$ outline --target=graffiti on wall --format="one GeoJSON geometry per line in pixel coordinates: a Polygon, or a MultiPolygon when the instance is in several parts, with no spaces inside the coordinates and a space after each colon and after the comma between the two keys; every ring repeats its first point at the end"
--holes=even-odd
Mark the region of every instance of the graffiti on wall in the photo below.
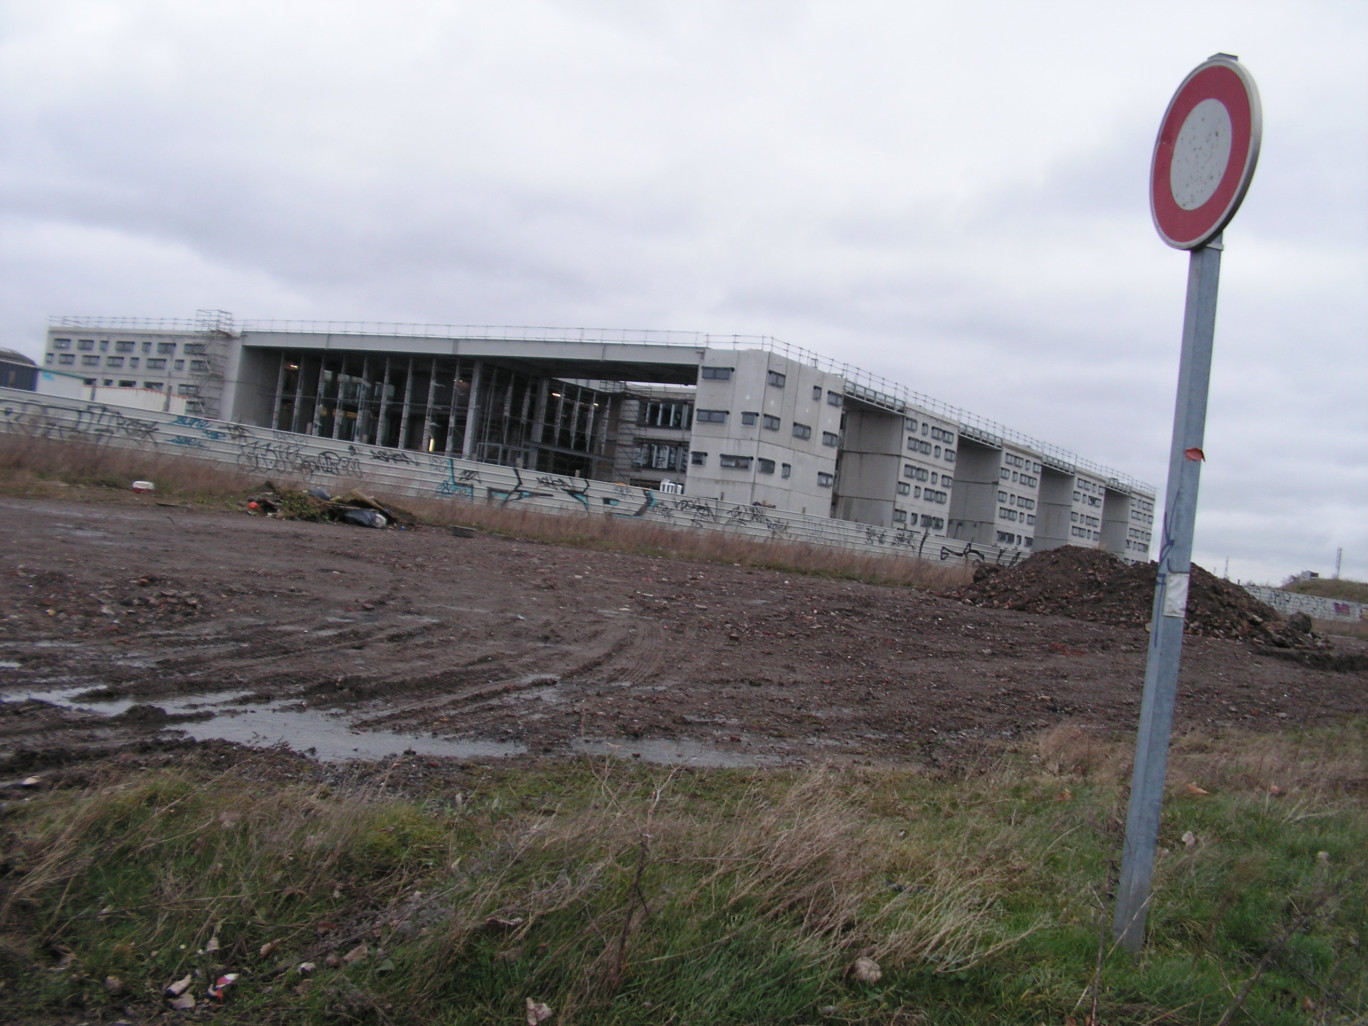
{"type": "Polygon", "coordinates": [[[503,507],[534,499],[539,512],[584,514],[598,511],[617,517],[647,520],[682,529],[731,530],[756,538],[786,539],[855,549],[906,553],[926,560],[1016,563],[1026,555],[1022,551],[948,540],[925,530],[857,524],[776,510],[761,504],[738,505],[711,498],[659,492],[646,488],[543,473],[524,476],[519,468],[467,462],[455,456],[360,445],[189,415],[127,410],[91,402],[10,392],[0,402],[0,431],[34,437],[158,451],[213,461],[256,474],[271,474],[308,482],[321,477],[361,478],[365,470],[382,475],[383,487],[402,493],[489,502],[503,507]]]}

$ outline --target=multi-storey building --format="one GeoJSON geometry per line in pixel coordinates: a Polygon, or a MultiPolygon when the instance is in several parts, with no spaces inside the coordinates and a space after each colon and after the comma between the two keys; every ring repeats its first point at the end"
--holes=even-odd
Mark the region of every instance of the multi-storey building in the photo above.
{"type": "Polygon", "coordinates": [[[188,411],[276,430],[435,454],[829,517],[973,544],[1028,551],[1069,544],[1099,547],[1130,560],[1148,558],[1155,490],[1106,468],[861,371],[766,338],[642,332],[259,323],[238,326],[222,311],[205,311],[192,323],[56,318],[49,327],[42,367],[76,374],[106,402],[120,390],[164,391],[185,398],[188,411]]]}

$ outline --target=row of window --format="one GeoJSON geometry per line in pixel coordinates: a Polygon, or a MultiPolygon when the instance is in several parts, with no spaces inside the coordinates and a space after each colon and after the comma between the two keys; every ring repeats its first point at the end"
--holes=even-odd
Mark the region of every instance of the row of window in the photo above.
{"type": "Polygon", "coordinates": [[[909,436],[907,440],[907,448],[911,451],[918,452],[938,459],[942,458],[947,462],[953,463],[956,457],[955,450],[948,448],[943,449],[941,445],[934,445],[929,441],[909,436]]]}
{"type": "MultiPolygon", "coordinates": [[[[775,460],[728,454],[720,454],[719,459],[719,466],[730,469],[750,470],[754,461],[758,473],[773,474],[776,468],[775,460]]],[[[689,464],[695,466],[706,466],[709,453],[701,451],[693,451],[690,455],[689,464]]],[[[791,477],[792,467],[788,462],[779,464],[782,478],[787,479],[791,477]]]]}
{"type": "MultiPolygon", "coordinates": [[[[755,411],[743,411],[741,415],[742,426],[755,426],[758,422],[764,429],[776,431],[780,428],[780,418],[769,414],[761,414],[755,411]]],[[[725,424],[729,416],[729,410],[696,410],[695,419],[700,423],[712,423],[725,424]]],[[[810,440],[813,434],[811,425],[794,422],[792,426],[792,436],[801,440],[810,440]]],[[[822,445],[836,448],[839,444],[839,434],[825,431],[822,434],[822,445]]]]}
{"type": "MultiPolygon", "coordinates": [[[[168,359],[163,357],[149,357],[144,360],[139,357],[109,356],[103,357],[91,354],[83,354],[80,358],[80,365],[84,367],[100,367],[102,359],[106,368],[123,368],[126,364],[129,369],[138,369],[141,364],[144,369],[155,370],[167,369],[168,359]]],[[[210,367],[207,360],[189,360],[190,371],[194,373],[207,373],[210,367]]],[[[76,355],[72,353],[58,353],[56,357],[56,364],[64,366],[75,365],[76,355]]],[[[171,362],[175,371],[184,371],[186,364],[186,359],[176,359],[171,362]]],[[[44,361],[50,365],[54,362],[52,353],[47,353],[44,361]]]]}
{"type": "Polygon", "coordinates": [[[929,435],[933,440],[951,444],[955,442],[955,432],[945,429],[926,421],[919,422],[916,417],[905,417],[905,428],[910,433],[917,433],[920,428],[920,435],[925,436],[929,435]]]}
{"type": "MultiPolygon", "coordinates": [[[[97,348],[101,352],[109,352],[112,340],[75,339],[76,350],[80,352],[94,352],[97,348]]],[[[112,345],[115,353],[130,354],[136,352],[139,343],[128,340],[115,340],[112,345]]],[[[188,355],[203,355],[208,351],[205,343],[186,342],[183,346],[183,352],[188,355]]],[[[73,338],[54,338],[51,349],[58,352],[69,351],[73,348],[73,338]]],[[[163,355],[171,355],[177,352],[177,342],[160,342],[155,344],[157,353],[163,355]]],[[[144,341],[140,343],[142,354],[152,353],[154,342],[144,341]]]]}
{"type": "Polygon", "coordinates": [[[1004,467],[999,472],[1000,480],[1020,484],[1024,487],[1028,487],[1035,488],[1038,484],[1038,478],[1023,472],[1017,471],[1004,467]]]}
{"type": "Polygon", "coordinates": [[[1078,538],[1089,540],[1096,540],[1100,538],[1100,533],[1083,527],[1075,526],[1071,526],[1071,535],[1078,538]]]}
{"type": "Polygon", "coordinates": [[[1082,515],[1073,510],[1070,514],[1071,521],[1075,523],[1081,523],[1095,528],[1100,526],[1100,521],[1098,517],[1082,515]]]}
{"type": "MultiPolygon", "coordinates": [[[[728,381],[732,379],[735,368],[715,366],[703,366],[700,370],[700,379],[705,380],[728,381]]],[[[783,389],[786,385],[786,374],[770,370],[767,374],[767,385],[783,389]]],[[[821,387],[815,387],[813,396],[815,400],[821,397],[821,387]]],[[[836,396],[837,401],[832,405],[840,405],[840,397],[836,396]]]]}
{"type": "MultiPolygon", "coordinates": [[[[923,513],[920,517],[920,527],[936,530],[943,530],[945,525],[944,517],[934,517],[923,513]]],[[[909,515],[907,511],[896,508],[893,513],[893,522],[899,524],[907,524],[909,520],[909,515]]],[[[914,513],[911,517],[911,526],[918,526],[918,516],[914,513]]]]}
{"type": "Polygon", "coordinates": [[[1003,491],[998,491],[998,501],[1005,504],[1029,510],[1034,510],[1036,506],[1036,501],[1032,499],[1003,491]]]}
{"type": "Polygon", "coordinates": [[[907,464],[903,467],[903,475],[906,479],[926,482],[928,479],[931,484],[942,484],[948,487],[954,482],[950,474],[942,475],[923,467],[907,464]]]}

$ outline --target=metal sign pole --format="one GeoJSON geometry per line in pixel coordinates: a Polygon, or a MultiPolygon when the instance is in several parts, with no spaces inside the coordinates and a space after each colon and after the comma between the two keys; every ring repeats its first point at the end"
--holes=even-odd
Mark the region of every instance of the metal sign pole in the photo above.
{"type": "Polygon", "coordinates": [[[1137,956],[1142,948],[1161,813],[1186,609],[1209,383],[1222,244],[1219,234],[1211,242],[1191,252],[1169,470],[1145,681],[1113,930],[1114,939],[1123,948],[1137,956]]]}

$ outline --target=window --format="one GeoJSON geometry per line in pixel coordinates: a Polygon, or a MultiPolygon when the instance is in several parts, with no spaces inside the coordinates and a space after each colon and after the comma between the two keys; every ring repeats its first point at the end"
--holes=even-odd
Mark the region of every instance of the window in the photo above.
{"type": "Polygon", "coordinates": [[[834,486],[834,475],[830,473],[822,472],[817,473],[817,481],[818,487],[829,488],[834,486]]]}
{"type": "Polygon", "coordinates": [[[822,445],[830,447],[836,447],[839,443],[839,437],[836,433],[828,432],[822,432],[822,445]]]}
{"type": "Polygon", "coordinates": [[[94,339],[80,339],[77,344],[77,349],[84,352],[87,351],[94,351],[94,339]]]}
{"type": "Polygon", "coordinates": [[[762,458],[758,458],[757,465],[757,469],[759,473],[768,474],[773,474],[775,471],[775,461],[770,459],[762,458]]]}
{"type": "Polygon", "coordinates": [[[937,444],[934,448],[934,457],[939,459],[942,455],[942,447],[937,444]]]}
{"type": "Polygon", "coordinates": [[[822,399],[822,389],[820,385],[814,385],[812,389],[812,397],[814,401],[822,399]]]}
{"type": "Polygon", "coordinates": [[[826,398],[827,404],[836,407],[841,407],[843,403],[842,396],[836,392],[828,391],[826,394],[826,398]]]}
{"type": "Polygon", "coordinates": [[[792,469],[791,465],[787,463],[781,463],[781,478],[787,479],[791,477],[792,469]]]}
{"type": "Polygon", "coordinates": [[[136,382],[132,380],[120,380],[118,383],[118,387],[123,388],[131,388],[136,387],[136,382]]]}
{"type": "Polygon", "coordinates": [[[939,484],[939,475],[935,472],[930,472],[930,484],[939,484]]]}
{"type": "Polygon", "coordinates": [[[1004,491],[999,490],[997,494],[998,501],[1005,504],[1008,499],[1008,493],[1004,491]]]}
{"type": "Polygon", "coordinates": [[[209,368],[208,361],[202,360],[190,360],[190,368],[191,372],[202,373],[208,372],[209,368]]]}
{"type": "Polygon", "coordinates": [[[898,495],[909,495],[911,492],[911,485],[906,482],[896,482],[896,489],[898,495]]]}
{"type": "Polygon", "coordinates": [[[176,344],[173,342],[162,342],[157,344],[156,350],[158,354],[174,354],[176,350],[176,344]]]}
{"type": "Polygon", "coordinates": [[[702,466],[706,465],[707,456],[707,452],[699,451],[691,451],[690,464],[694,466],[702,466]]]}
{"type": "MultiPolygon", "coordinates": [[[[636,468],[647,468],[659,470],[676,470],[683,469],[688,449],[683,446],[655,443],[644,443],[634,452],[631,465],[636,468]]],[[[190,385],[179,385],[177,391],[181,394],[198,394],[198,386],[190,385]]]]}
{"type": "Polygon", "coordinates": [[[52,343],[52,349],[56,351],[63,351],[70,350],[72,346],[72,340],[68,338],[69,339],[54,339],[52,343]]]}
{"type": "Polygon", "coordinates": [[[115,344],[115,351],[121,353],[130,353],[134,351],[135,347],[135,343],[131,341],[117,341],[115,344]]]}
{"type": "Polygon", "coordinates": [[[124,357],[120,356],[111,356],[106,358],[106,366],[113,368],[116,367],[122,367],[124,363],[124,357]]]}
{"type": "Polygon", "coordinates": [[[99,350],[102,352],[107,352],[109,348],[110,343],[111,342],[107,339],[99,341],[99,350]]]}
{"type": "Polygon", "coordinates": [[[949,488],[953,483],[953,478],[948,475],[942,474],[940,483],[943,488],[949,488]]]}
{"type": "Polygon", "coordinates": [[[186,355],[202,356],[207,354],[207,345],[204,343],[192,343],[188,342],[183,344],[182,349],[186,355]]]}
{"type": "Polygon", "coordinates": [[[52,364],[54,359],[54,354],[50,352],[45,355],[45,363],[52,364]]]}
{"type": "Polygon", "coordinates": [[[68,353],[59,354],[58,361],[60,365],[70,365],[75,363],[75,355],[68,353]]]}
{"type": "Polygon", "coordinates": [[[907,417],[905,420],[905,427],[908,432],[916,432],[918,428],[918,423],[915,418],[907,417]]]}
{"type": "Polygon", "coordinates": [[[128,366],[132,369],[136,369],[139,365],[140,357],[132,356],[128,358],[128,366]]]}
{"type": "Polygon", "coordinates": [[[906,510],[896,509],[893,512],[893,522],[903,524],[907,523],[907,514],[906,510]]]}
{"type": "Polygon", "coordinates": [[[921,424],[921,434],[924,436],[928,434],[930,426],[926,421],[921,424]]]}
{"type": "Polygon", "coordinates": [[[680,402],[649,401],[638,404],[638,423],[648,426],[686,430],[690,428],[692,417],[692,404],[680,402]]]}
{"type": "Polygon", "coordinates": [[[141,344],[141,351],[143,354],[147,354],[151,352],[151,348],[152,344],[150,341],[143,341],[141,344]]]}
{"type": "Polygon", "coordinates": [[[146,389],[161,391],[164,387],[164,383],[160,381],[144,381],[143,386],[146,389]]]}
{"type": "Polygon", "coordinates": [[[792,432],[793,437],[806,440],[811,438],[812,430],[810,426],[794,422],[792,432]]]}
{"type": "Polygon", "coordinates": [[[956,456],[956,451],[947,448],[944,452],[944,461],[954,464],[956,456]]]}
{"type": "Polygon", "coordinates": [[[81,358],[81,366],[98,366],[100,359],[98,356],[92,355],[83,355],[81,358]]]}
{"type": "Polygon", "coordinates": [[[728,411],[722,410],[705,410],[701,409],[696,411],[695,416],[696,421],[700,423],[712,423],[725,424],[728,416],[728,411]]]}
{"type": "Polygon", "coordinates": [[[104,379],[102,383],[104,387],[109,387],[113,385],[113,379],[104,379]]]}
{"type": "Polygon", "coordinates": [[[767,414],[763,416],[763,425],[764,429],[777,431],[780,426],[780,417],[767,414]]]}
{"type": "Polygon", "coordinates": [[[759,416],[758,412],[747,411],[742,413],[741,420],[743,426],[753,426],[757,423],[759,416]]]}
{"type": "Polygon", "coordinates": [[[722,454],[719,458],[719,465],[724,468],[728,468],[748,470],[751,466],[753,457],[736,455],[722,454]]]}
{"type": "Polygon", "coordinates": [[[1034,515],[1026,515],[1026,521],[1028,525],[1034,525],[1036,519],[1034,515]]]}
{"type": "Polygon", "coordinates": [[[775,371],[769,371],[767,374],[767,384],[774,387],[780,388],[784,388],[786,383],[786,375],[775,371]]]}
{"type": "Polygon", "coordinates": [[[733,368],[729,367],[723,367],[703,366],[700,371],[700,378],[706,380],[713,380],[726,381],[731,380],[733,373],[733,368]]]}
{"type": "Polygon", "coordinates": [[[166,369],[167,360],[163,358],[149,358],[146,365],[146,369],[166,369]]]}
{"type": "Polygon", "coordinates": [[[184,369],[185,363],[185,359],[175,359],[174,362],[174,368],[176,371],[180,371],[184,369]]]}

